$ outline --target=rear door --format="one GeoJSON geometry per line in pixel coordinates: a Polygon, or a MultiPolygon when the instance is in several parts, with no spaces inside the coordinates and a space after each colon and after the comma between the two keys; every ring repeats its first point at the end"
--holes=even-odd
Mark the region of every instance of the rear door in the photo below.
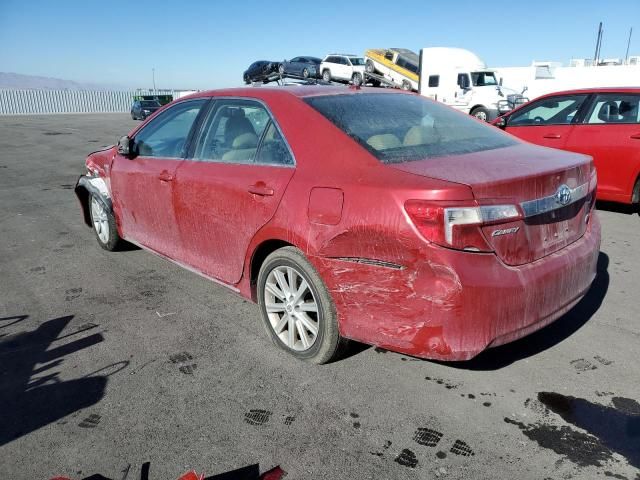
{"type": "Polygon", "coordinates": [[[597,95],[591,104],[582,123],[576,124],[570,135],[566,144],[567,150],[588,154],[593,156],[598,175],[598,198],[627,203],[631,202],[632,191],[640,172],[640,94],[607,93],[597,95]]]}
{"type": "Polygon", "coordinates": [[[114,206],[125,238],[141,244],[153,250],[173,258],[178,254],[180,244],[173,205],[173,183],[177,167],[183,159],[190,134],[197,117],[208,99],[196,99],[181,102],[174,105],[158,115],[136,133],[132,140],[134,150],[139,154],[132,159],[116,154],[111,167],[111,184],[114,206]]]}
{"type": "Polygon", "coordinates": [[[580,94],[578,95],[561,95],[549,97],[534,101],[510,115],[507,120],[506,131],[522,139],[532,143],[549,147],[563,149],[575,122],[579,119],[584,110],[588,94],[580,94]]]}
{"type": "Polygon", "coordinates": [[[235,284],[241,279],[244,261],[249,243],[258,230],[271,219],[294,172],[293,157],[279,129],[265,105],[255,100],[239,99],[221,99],[216,101],[201,129],[189,158],[178,167],[176,178],[175,202],[180,239],[184,247],[182,260],[205,274],[230,284],[235,284]]]}

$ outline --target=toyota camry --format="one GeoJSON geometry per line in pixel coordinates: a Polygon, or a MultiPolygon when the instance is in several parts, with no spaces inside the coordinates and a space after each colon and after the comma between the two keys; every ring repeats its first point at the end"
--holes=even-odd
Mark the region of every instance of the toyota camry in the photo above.
{"type": "Polygon", "coordinates": [[[90,154],[75,190],[82,206],[84,222],[93,229],[100,247],[116,251],[126,240],[202,275],[258,303],[262,322],[274,344],[298,358],[321,364],[333,359],[349,338],[418,357],[443,360],[467,360],[490,347],[513,341],[541,328],[563,315],[585,295],[595,277],[601,230],[594,209],[597,179],[591,157],[532,145],[441,104],[412,93],[351,87],[300,86],[247,88],[202,92],[176,101],[163,108],[108,149],[90,154]]]}

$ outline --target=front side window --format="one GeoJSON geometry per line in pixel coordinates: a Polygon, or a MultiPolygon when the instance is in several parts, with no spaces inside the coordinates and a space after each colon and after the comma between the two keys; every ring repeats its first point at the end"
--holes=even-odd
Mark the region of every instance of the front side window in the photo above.
{"type": "Polygon", "coordinates": [[[625,94],[621,93],[615,94],[601,94],[596,97],[589,113],[587,113],[585,123],[592,124],[636,124],[640,123],[640,110],[639,106],[640,100],[640,95],[625,94]]]}
{"type": "Polygon", "coordinates": [[[472,82],[474,86],[497,86],[498,84],[494,72],[471,72],[472,82]]]}
{"type": "Polygon", "coordinates": [[[270,121],[270,117],[264,106],[258,102],[247,100],[220,100],[206,121],[196,144],[194,156],[195,160],[234,163],[248,163],[253,162],[258,149],[259,141],[270,121]]]}
{"type": "Polygon", "coordinates": [[[438,87],[439,85],[439,75],[432,75],[428,77],[428,87],[433,88],[438,87]]]}
{"type": "Polygon", "coordinates": [[[146,157],[179,158],[184,155],[188,137],[196,118],[208,99],[198,99],[181,102],[169,108],[156,117],[139,132],[134,136],[134,150],[138,155],[146,157]]]}
{"type": "Polygon", "coordinates": [[[440,104],[417,95],[382,93],[361,93],[308,97],[305,101],[384,163],[397,163],[501,148],[517,144],[516,140],[498,130],[440,104]]]}
{"type": "Polygon", "coordinates": [[[364,59],[359,57],[351,57],[349,60],[353,66],[362,66],[366,63],[364,63],[364,59]]]}
{"type": "Polygon", "coordinates": [[[572,123],[578,111],[586,99],[587,95],[572,95],[568,96],[553,97],[534,102],[515,113],[508,119],[508,126],[554,125],[566,125],[572,123]]]}

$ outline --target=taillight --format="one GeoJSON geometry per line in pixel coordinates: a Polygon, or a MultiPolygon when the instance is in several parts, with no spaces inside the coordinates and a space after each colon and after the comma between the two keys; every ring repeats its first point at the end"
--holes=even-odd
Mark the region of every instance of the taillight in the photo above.
{"type": "Polygon", "coordinates": [[[494,250],[487,242],[481,230],[482,225],[516,220],[522,217],[516,205],[494,205],[472,206],[467,202],[444,202],[417,200],[410,200],[405,203],[405,210],[420,233],[424,238],[439,245],[456,249],[479,252],[489,252],[494,250]]]}

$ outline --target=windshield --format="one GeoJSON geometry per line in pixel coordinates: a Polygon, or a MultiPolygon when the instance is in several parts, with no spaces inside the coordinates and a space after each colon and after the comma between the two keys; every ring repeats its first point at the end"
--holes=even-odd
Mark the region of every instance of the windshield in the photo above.
{"type": "Polygon", "coordinates": [[[398,163],[436,157],[469,153],[506,147],[518,143],[494,127],[487,125],[438,103],[417,95],[381,93],[361,93],[311,97],[304,99],[307,103],[327,118],[384,163],[398,163]]]}
{"type": "Polygon", "coordinates": [[[349,57],[349,59],[353,66],[360,66],[365,65],[364,59],[360,57],[349,57]]]}
{"type": "Polygon", "coordinates": [[[474,86],[494,86],[498,85],[494,72],[471,72],[472,80],[474,86]]]}
{"type": "Polygon", "coordinates": [[[160,104],[156,101],[142,101],[140,102],[142,107],[160,107],[160,104]]]}

